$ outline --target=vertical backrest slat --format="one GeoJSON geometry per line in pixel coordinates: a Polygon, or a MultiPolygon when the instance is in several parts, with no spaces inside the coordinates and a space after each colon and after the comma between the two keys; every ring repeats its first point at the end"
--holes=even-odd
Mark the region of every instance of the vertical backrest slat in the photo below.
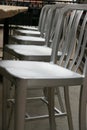
{"type": "MultiPolygon", "coordinates": [[[[69,17],[66,17],[64,21],[63,32],[62,38],[60,44],[59,48],[60,46],[60,51],[62,51],[63,52],[66,47],[65,41],[64,43],[66,37],[68,34],[66,33],[68,33],[70,29],[75,15],[76,11],[75,9],[74,11],[70,12],[67,16],[69,17]],[[70,14],[71,14],[71,15],[70,16],[70,14]]],[[[61,64],[60,62],[59,64],[61,64]]]]}
{"type": "Polygon", "coordinates": [[[83,72],[83,76],[84,74],[87,78],[87,58],[86,56],[85,60],[83,72]]]}
{"type": "Polygon", "coordinates": [[[52,12],[53,14],[52,10],[53,6],[52,5],[48,11],[47,9],[46,18],[44,22],[45,22],[44,25],[46,25],[42,27],[41,36],[41,37],[45,37],[46,33],[47,33],[47,29],[49,29],[49,25],[52,19],[51,14],[52,12]]]}
{"type": "Polygon", "coordinates": [[[40,32],[40,29],[42,25],[43,18],[45,9],[47,5],[45,5],[41,10],[40,17],[39,18],[38,29],[40,32]]]}
{"type": "Polygon", "coordinates": [[[52,5],[54,6],[52,7],[48,17],[47,28],[46,26],[47,29],[45,35],[45,39],[46,45],[50,47],[51,46],[51,42],[50,41],[52,40],[52,36],[54,33],[56,24],[55,26],[56,22],[57,23],[59,12],[58,14],[58,10],[59,10],[68,4],[54,4],[56,5],[52,5]]]}
{"type": "MultiPolygon", "coordinates": [[[[76,15],[76,11],[72,12],[70,10],[69,15],[70,15],[69,22],[66,28],[66,29],[65,33],[66,31],[65,36],[62,37],[64,37],[62,43],[63,41],[63,45],[62,54],[61,58],[60,58],[58,63],[60,64],[58,65],[61,65],[66,55],[66,54],[70,52],[71,54],[71,50],[69,50],[70,45],[72,50],[73,44],[71,44],[71,40],[70,42],[72,36],[72,34],[74,39],[75,30],[76,28],[75,26],[72,30],[72,25],[74,20],[76,22],[75,19],[76,15]],[[73,32],[71,35],[71,31],[73,31],[73,32]]],[[[68,54],[66,60],[67,58],[66,63],[67,64],[69,57],[69,56],[68,54]]],[[[66,13],[66,15],[67,15],[67,14],[66,13]]],[[[78,24],[76,24],[76,25],[77,25],[78,24]]]]}
{"type": "Polygon", "coordinates": [[[59,20],[58,20],[55,32],[55,35],[53,41],[54,45],[52,49],[51,61],[52,63],[56,63],[57,59],[57,55],[58,51],[61,38],[62,30],[62,28],[64,20],[65,15],[68,11],[77,10],[85,10],[86,12],[87,8],[87,5],[83,4],[71,4],[67,6],[66,5],[64,9],[63,7],[60,11],[59,16],[59,20]]]}
{"type": "Polygon", "coordinates": [[[54,38],[53,39],[52,44],[53,44],[52,48],[52,52],[50,62],[55,63],[56,63],[57,59],[56,61],[57,57],[56,57],[59,47],[59,45],[61,37],[62,29],[63,25],[64,21],[63,23],[64,19],[64,13],[62,8],[61,10],[60,8],[59,13],[57,24],[55,30],[54,38]]]}
{"type": "Polygon", "coordinates": [[[51,5],[46,5],[45,7],[43,16],[40,28],[39,27],[39,31],[40,31],[42,36],[45,36],[43,34],[45,31],[45,27],[47,23],[47,16],[49,9],[53,6],[51,5]]]}
{"type": "MultiPolygon", "coordinates": [[[[48,18],[48,22],[46,27],[47,29],[45,35],[45,40],[46,46],[50,46],[50,42],[49,44],[50,38],[51,40],[50,34],[53,28],[52,25],[54,20],[55,20],[56,6],[54,4],[53,9],[52,7],[50,11],[49,9],[48,18]]],[[[58,17],[58,16],[57,15],[57,17],[58,17]]]]}
{"type": "MultiPolygon", "coordinates": [[[[70,65],[69,69],[72,69],[74,65],[76,62],[77,58],[79,54],[79,50],[81,49],[81,45],[84,33],[84,29],[86,24],[87,18],[87,14],[86,14],[83,22],[81,26],[81,30],[79,36],[78,43],[77,44],[78,46],[76,50],[76,53],[70,65]]],[[[85,43],[84,42],[84,44],[85,44],[85,43]]]]}
{"type": "MultiPolygon", "coordinates": [[[[86,28],[84,35],[83,43],[82,44],[80,50],[81,48],[80,52],[79,57],[77,61],[76,66],[74,71],[77,71],[79,67],[83,57],[85,52],[85,48],[87,44],[87,30],[86,28]]],[[[87,18],[87,17],[86,16],[86,18],[87,18]]],[[[85,57],[84,56],[84,58],[85,58],[85,57]]]]}
{"type": "Polygon", "coordinates": [[[66,60],[64,63],[64,65],[65,69],[68,65],[71,58],[71,56],[73,52],[74,47],[76,43],[76,35],[78,27],[80,20],[80,19],[82,15],[83,11],[76,11],[76,19],[74,18],[73,24],[71,28],[73,28],[71,30],[70,37],[69,35],[70,40],[68,41],[69,43],[69,48],[66,49],[70,49],[66,51],[67,55],[66,60]]]}

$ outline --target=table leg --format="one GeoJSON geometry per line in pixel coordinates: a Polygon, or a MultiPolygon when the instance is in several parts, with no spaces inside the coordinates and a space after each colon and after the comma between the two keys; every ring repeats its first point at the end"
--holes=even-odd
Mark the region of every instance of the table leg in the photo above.
{"type": "MultiPolygon", "coordinates": [[[[2,100],[3,98],[2,103],[2,130],[6,130],[7,128],[7,93],[8,95],[7,91],[8,85],[7,86],[6,81],[4,81],[5,78],[3,78],[3,90],[2,94],[3,93],[2,97],[3,95],[2,100]]],[[[5,19],[4,22],[3,35],[3,47],[4,49],[4,45],[7,44],[8,44],[9,32],[9,28],[8,19],[5,19]]],[[[4,59],[4,55],[2,58],[4,59]]],[[[3,52],[3,54],[4,54],[4,53],[3,52]]]]}
{"type": "Polygon", "coordinates": [[[7,19],[5,19],[4,22],[3,35],[3,55],[2,59],[4,59],[4,47],[7,43],[8,45],[9,35],[9,20],[7,19]]]}
{"type": "Polygon", "coordinates": [[[3,37],[3,45],[8,44],[9,34],[9,22],[8,18],[4,20],[4,24],[3,37]]]}

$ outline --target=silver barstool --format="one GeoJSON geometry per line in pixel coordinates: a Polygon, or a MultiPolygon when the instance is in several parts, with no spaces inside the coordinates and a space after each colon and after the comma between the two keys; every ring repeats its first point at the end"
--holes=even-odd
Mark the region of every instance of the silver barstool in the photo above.
{"type": "MultiPolygon", "coordinates": [[[[4,49],[4,59],[9,59],[8,54],[11,54],[17,58],[19,58],[21,60],[26,60],[41,61],[50,61],[50,58],[52,49],[52,45],[51,44],[49,48],[48,45],[49,47],[49,43],[48,42],[45,42],[48,44],[44,46],[26,45],[21,45],[15,44],[17,45],[10,44],[12,45],[6,45],[4,49]]],[[[64,4],[56,4],[58,5],[53,5],[55,6],[51,7],[49,14],[49,17],[47,17],[51,19],[48,19],[48,24],[49,28],[48,33],[48,35],[51,29],[52,29],[50,36],[51,35],[50,37],[52,37],[53,33],[55,33],[54,29],[57,23],[57,20],[59,20],[58,18],[59,14],[59,10],[63,7],[64,7],[64,4]],[[53,18],[54,16],[54,20],[53,18]]],[[[61,96],[57,88],[58,98],[60,106],[62,112],[65,112],[62,100],[61,101],[61,96]]],[[[70,24],[68,25],[68,22],[67,25],[68,26],[71,26],[70,25],[73,20],[75,13],[74,11],[73,14],[72,14],[70,19],[73,19],[68,21],[70,21],[70,24]]],[[[64,27],[63,28],[63,39],[61,40],[63,43],[65,33],[64,30],[66,27],[66,26],[64,27]]],[[[61,50],[58,53],[58,59],[59,59],[62,53],[61,50]]],[[[42,97],[39,98],[44,101],[46,103],[47,103],[46,99],[42,97]]],[[[49,40],[49,34],[47,38],[46,36],[46,41],[47,41],[49,40]]],[[[36,98],[38,97],[34,98],[32,99],[38,99],[36,98]]],[[[47,92],[45,91],[44,91],[45,93],[47,92]]],[[[59,112],[58,110],[57,112],[59,112]]],[[[56,115],[57,117],[57,114],[56,115]]],[[[44,116],[43,117],[44,119],[44,116]]],[[[35,118],[36,120],[36,117],[35,118]]]]}
{"type": "Polygon", "coordinates": [[[40,32],[43,25],[43,28],[46,20],[47,12],[46,14],[47,9],[48,9],[52,6],[49,4],[47,4],[43,6],[41,10],[39,20],[37,28],[36,26],[18,26],[20,25],[16,26],[18,28],[16,29],[26,30],[39,31],[40,32]]]}
{"type": "MultiPolygon", "coordinates": [[[[69,103],[68,91],[68,87],[71,86],[82,85],[85,80],[85,73],[81,74],[80,74],[77,72],[76,71],[80,64],[78,63],[81,63],[83,54],[84,54],[85,46],[87,42],[86,35],[87,35],[87,31],[84,31],[86,27],[87,17],[87,16],[84,16],[83,20],[82,27],[79,31],[79,38],[77,37],[79,21],[80,21],[83,11],[80,10],[87,10],[87,5],[76,5],[71,7],[68,6],[63,9],[62,8],[60,12],[59,19],[60,19],[57,24],[56,31],[53,41],[56,44],[54,44],[50,63],[43,62],[27,61],[1,61],[0,64],[0,73],[10,80],[12,82],[15,84],[16,91],[15,100],[15,130],[20,130],[18,129],[24,130],[25,107],[26,105],[26,87],[33,88],[41,87],[42,88],[47,87],[48,89],[48,94],[49,110],[49,114],[51,126],[50,130],[55,130],[56,128],[55,122],[54,107],[54,88],[61,86],[63,86],[65,91],[65,98],[67,114],[68,119],[71,119],[72,121],[69,103]],[[56,65],[56,58],[60,41],[62,32],[61,31],[62,25],[67,12],[70,10],[75,10],[73,9],[77,10],[76,13],[75,18],[71,26],[72,27],[67,30],[69,31],[67,36],[65,40],[66,46],[66,50],[65,48],[62,55],[64,58],[64,54],[67,52],[67,56],[65,61],[64,63],[64,67],[56,65]],[[70,56],[71,52],[73,49],[72,43],[76,43],[76,39],[78,39],[77,49],[76,50],[75,56],[70,65],[71,66],[67,68],[67,65],[69,65],[71,59],[70,56]],[[75,72],[71,70],[74,63],[76,68],[75,71],[75,72]],[[80,47],[84,48],[82,50],[78,48],[80,47]],[[70,51],[67,51],[67,48],[69,49],[70,46],[70,51]],[[81,51],[77,51],[77,50],[79,50],[81,51]],[[72,36],[73,34],[73,38],[72,36]],[[68,44],[69,42],[69,46],[68,44]],[[78,61],[77,59],[78,57],[78,61]]],[[[4,97],[3,103],[4,101],[3,107],[4,111],[3,116],[4,120],[6,119],[5,116],[6,97],[4,97]]],[[[69,123],[70,127],[71,125],[70,130],[74,129],[73,128],[73,127],[69,120],[68,120],[70,124],[69,123]]],[[[5,94],[7,87],[4,86],[4,94],[5,94]]],[[[83,68],[83,72],[87,70],[83,68]]]]}
{"type": "Polygon", "coordinates": [[[25,35],[39,37],[44,37],[44,34],[46,30],[46,25],[48,21],[47,20],[47,16],[49,9],[53,6],[51,5],[46,5],[42,8],[39,20],[39,23],[37,28],[33,27],[27,27],[24,29],[25,28],[21,29],[17,28],[19,29],[14,29],[13,34],[16,35],[25,35]]]}
{"type": "MultiPolygon", "coordinates": [[[[38,46],[32,45],[34,46],[30,45],[21,45],[15,44],[17,45],[6,45],[4,49],[6,57],[5,59],[7,58],[8,60],[7,53],[11,55],[11,54],[17,58],[19,58],[21,60],[26,60],[41,61],[50,61],[50,58],[52,49],[50,46],[50,48],[46,46],[38,46]]],[[[72,13],[71,16],[66,15],[68,16],[67,17],[65,20],[67,21],[64,21],[64,24],[62,28],[63,31],[61,43],[60,47],[61,46],[58,52],[57,58],[59,61],[60,56],[61,57],[63,50],[61,49],[66,47],[66,44],[62,45],[65,41],[64,40],[66,32],[64,31],[71,27],[71,25],[73,21],[75,15],[75,11],[72,11],[74,12],[70,12],[72,13]]],[[[60,110],[61,109],[60,112],[59,111],[59,110],[55,109],[56,112],[55,116],[57,117],[58,115],[57,113],[62,113],[61,112],[65,113],[65,111],[61,96],[59,89],[57,87],[56,92],[58,97],[58,101],[60,106],[60,110]]],[[[50,14],[51,15],[50,18],[53,18],[54,13],[55,15],[55,22],[52,23],[56,24],[59,19],[58,20],[59,12],[60,8],[58,8],[56,9],[57,6],[57,4],[56,7],[54,6],[51,11],[50,14]],[[56,10],[56,14],[55,12],[55,8],[56,10]]],[[[46,95],[47,91],[47,89],[44,89],[44,91],[45,97],[41,96],[43,97],[36,98],[38,97],[34,97],[31,99],[40,99],[46,103],[47,103],[46,95]]],[[[37,117],[34,118],[34,117],[31,119],[36,119],[38,118],[39,120],[39,116],[37,117]]],[[[46,116],[42,116],[42,118],[46,118],[46,116]]],[[[27,98],[30,99],[32,98],[27,98]]],[[[58,6],[59,7],[59,4],[58,6]]],[[[55,31],[54,32],[55,34],[55,31]]]]}
{"type": "MultiPolygon", "coordinates": [[[[25,30],[21,31],[25,33],[20,33],[23,34],[23,35],[14,35],[10,36],[9,40],[11,41],[9,43],[21,44],[25,45],[23,44],[34,45],[45,45],[49,43],[50,44],[49,42],[51,42],[51,40],[49,41],[50,32],[51,34],[54,27],[53,25],[55,24],[52,25],[52,21],[54,21],[55,14],[54,16],[52,12],[53,9],[55,12],[56,8],[61,8],[65,6],[67,4],[54,4],[56,5],[52,5],[48,8],[47,9],[45,12],[45,15],[44,15],[46,18],[46,20],[42,22],[44,23],[44,22],[46,23],[44,24],[43,25],[41,29],[41,33],[40,31],[41,34],[40,35],[42,36],[38,37],[34,36],[34,33],[30,33],[29,31],[23,31],[25,30]],[[23,36],[25,35],[24,34],[29,35],[27,36],[23,36]],[[51,8],[52,6],[52,10],[51,8]],[[50,27],[51,25],[51,29],[50,27]]],[[[17,30],[16,32],[18,32],[17,30]]]]}

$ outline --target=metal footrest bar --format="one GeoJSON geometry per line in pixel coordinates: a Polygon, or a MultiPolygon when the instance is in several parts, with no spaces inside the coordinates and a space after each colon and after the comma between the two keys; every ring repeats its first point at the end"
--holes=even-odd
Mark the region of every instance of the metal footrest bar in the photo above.
{"type": "MultiPolygon", "coordinates": [[[[49,115],[36,116],[32,117],[30,117],[27,113],[27,117],[25,117],[26,122],[27,121],[30,121],[42,119],[46,119],[49,118],[49,115]]],[[[66,116],[66,113],[60,113],[62,114],[58,113],[60,114],[56,113],[55,116],[55,117],[66,116]]]]}
{"type": "MultiPolygon", "coordinates": [[[[30,98],[26,98],[26,100],[36,100],[40,99],[41,100],[48,105],[48,101],[43,97],[32,97],[30,98]]],[[[55,112],[58,113],[62,114],[62,112],[58,109],[55,107],[54,108],[55,112]]],[[[8,99],[9,102],[14,103],[15,103],[15,99],[8,99]]]]}
{"type": "Polygon", "coordinates": [[[9,99],[6,101],[14,104],[15,103],[15,99],[9,99]]]}
{"type": "MultiPolygon", "coordinates": [[[[41,100],[45,98],[43,97],[29,97],[31,98],[26,98],[26,100],[36,100],[41,99],[41,100]]],[[[6,101],[14,103],[15,99],[11,98],[12,99],[9,99],[6,101]]]]}
{"type": "MultiPolygon", "coordinates": [[[[49,115],[44,115],[31,117],[28,113],[26,113],[25,118],[26,121],[30,121],[42,119],[46,119],[49,118],[49,115]]],[[[54,106],[55,116],[55,117],[66,116],[67,115],[66,112],[62,112],[58,109],[55,107],[54,106]]],[[[40,99],[41,100],[48,105],[48,102],[45,97],[41,96],[43,97],[30,97],[25,99],[28,100],[36,100],[40,99]]],[[[14,104],[15,103],[15,99],[8,99],[8,102],[10,102],[14,104]]]]}
{"type": "MultiPolygon", "coordinates": [[[[62,114],[62,112],[58,109],[55,107],[54,108],[55,112],[62,114]]],[[[45,99],[44,97],[40,99],[48,105],[48,100],[47,102],[46,98],[45,99]]]]}

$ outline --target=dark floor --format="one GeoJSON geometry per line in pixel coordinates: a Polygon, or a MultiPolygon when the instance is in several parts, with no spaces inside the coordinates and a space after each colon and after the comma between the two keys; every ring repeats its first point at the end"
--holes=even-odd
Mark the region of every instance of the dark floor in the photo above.
{"type": "MultiPolygon", "coordinates": [[[[79,85],[78,87],[70,87],[70,97],[71,105],[72,113],[74,128],[74,130],[79,130],[78,127],[78,111],[79,95],[79,89],[80,91],[79,87],[80,89],[79,85]]],[[[48,119],[43,119],[45,120],[41,120],[26,122],[25,125],[26,123],[25,127],[25,130],[50,130],[49,128],[49,124],[48,119]]],[[[32,115],[38,113],[45,113],[47,111],[46,107],[42,101],[30,101],[27,108],[30,112],[31,110],[32,115]]],[[[66,117],[58,117],[60,118],[56,118],[56,120],[57,130],[68,130],[68,126],[67,119],[66,117]]],[[[1,120],[2,111],[1,109],[2,107],[2,82],[0,82],[0,130],[2,130],[1,127],[2,118],[1,120]]],[[[29,91],[29,95],[36,95],[41,96],[39,95],[43,92],[39,90],[40,91],[35,91],[35,90],[33,91],[29,91]]],[[[0,30],[0,46],[1,48],[3,44],[2,43],[3,39],[2,41],[2,30],[0,30]]],[[[55,101],[56,103],[55,104],[59,103],[57,102],[57,98],[56,96],[55,101]]],[[[13,128],[13,126],[11,126],[10,130],[14,129],[13,128]]],[[[63,93],[62,96],[63,98],[63,93]]],[[[1,52],[0,54],[1,56],[1,52]]]]}

